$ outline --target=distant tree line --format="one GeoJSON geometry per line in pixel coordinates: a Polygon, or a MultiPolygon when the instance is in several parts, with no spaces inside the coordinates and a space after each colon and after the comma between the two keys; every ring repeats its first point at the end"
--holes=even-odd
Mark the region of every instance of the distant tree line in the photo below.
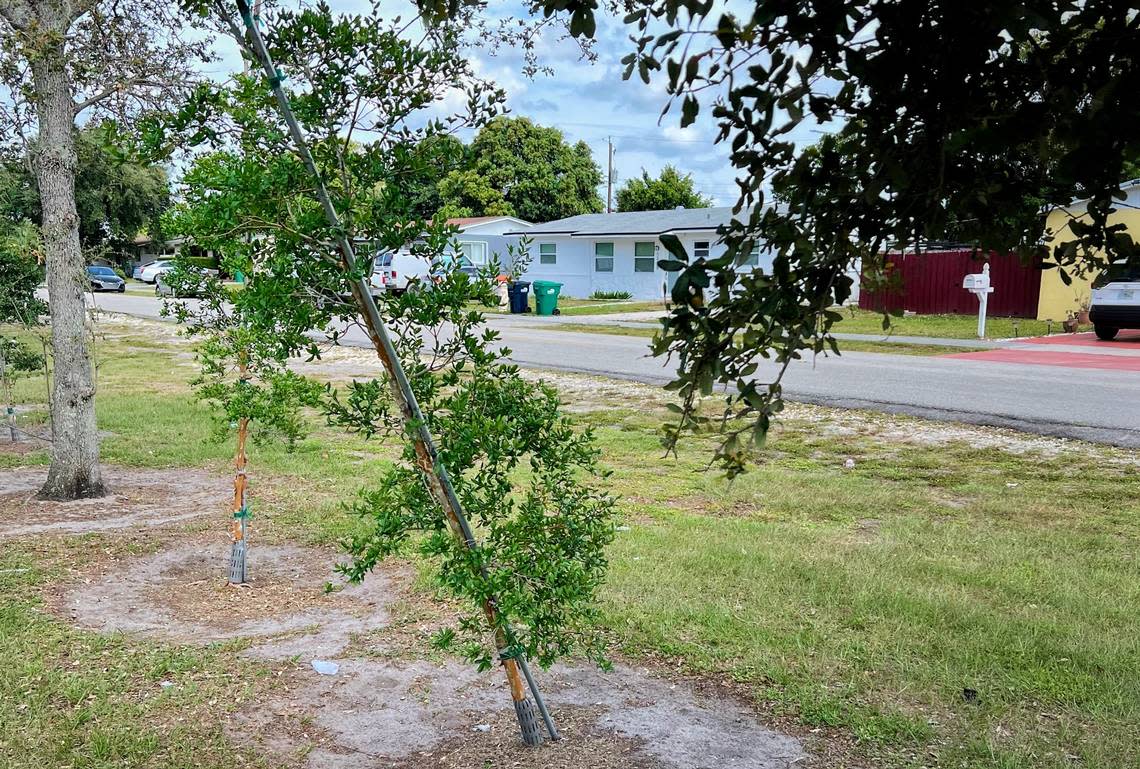
{"type": "MultiPolygon", "coordinates": [[[[468,146],[452,135],[432,136],[420,146],[428,173],[412,185],[412,202],[418,215],[429,220],[438,213],[446,217],[465,217],[507,215],[538,223],[584,214],[602,212],[605,206],[597,190],[605,179],[586,142],[569,143],[558,128],[539,126],[527,118],[502,116],[482,127],[468,146]]],[[[692,178],[667,165],[656,179],[643,172],[641,176],[628,180],[618,192],[618,211],[653,210],[706,207],[712,202],[695,190],[692,178]]]]}
{"type": "MultiPolygon", "coordinates": [[[[145,231],[161,240],[160,216],[170,205],[170,187],[167,174],[163,168],[125,157],[115,151],[112,137],[115,127],[111,122],[87,125],[76,133],[75,197],[80,244],[89,259],[92,255],[120,256],[140,232],[145,231]]],[[[21,222],[40,223],[42,215],[40,194],[30,158],[35,151],[34,146],[25,152],[11,151],[0,157],[0,218],[6,228],[17,228],[21,222]]]]}

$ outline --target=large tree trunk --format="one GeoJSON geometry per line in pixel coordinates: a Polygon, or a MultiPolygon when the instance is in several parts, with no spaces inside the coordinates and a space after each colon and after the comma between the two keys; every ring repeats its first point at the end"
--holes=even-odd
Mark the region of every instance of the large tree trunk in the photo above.
{"type": "Polygon", "coordinates": [[[74,104],[65,64],[62,38],[43,41],[31,63],[34,82],[39,134],[35,152],[35,165],[42,207],[42,223],[51,324],[54,373],[51,464],[47,480],[40,492],[40,498],[64,500],[101,496],[105,493],[99,465],[99,440],[96,426],[94,373],[87,332],[84,293],[87,287],[84,260],[80,245],[75,196],[76,151],[75,146],[74,104]]]}

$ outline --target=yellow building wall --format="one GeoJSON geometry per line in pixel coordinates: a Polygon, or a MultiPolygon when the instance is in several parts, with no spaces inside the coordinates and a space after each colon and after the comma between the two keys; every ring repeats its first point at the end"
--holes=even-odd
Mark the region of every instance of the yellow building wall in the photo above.
{"type": "MultiPolygon", "coordinates": [[[[1091,284],[1095,275],[1080,277],[1070,275],[1072,282],[1068,286],[1061,280],[1057,268],[1042,270],[1037,320],[1053,320],[1059,322],[1065,319],[1070,311],[1076,312],[1082,303],[1088,302],[1091,294],[1091,284]]],[[[1074,211],[1054,210],[1047,219],[1047,229],[1053,236],[1045,241],[1050,248],[1054,243],[1072,239],[1072,235],[1067,226],[1074,211]]],[[[1121,221],[1134,239],[1140,238],[1140,210],[1130,209],[1118,209],[1107,219],[1110,225],[1121,221]]]]}

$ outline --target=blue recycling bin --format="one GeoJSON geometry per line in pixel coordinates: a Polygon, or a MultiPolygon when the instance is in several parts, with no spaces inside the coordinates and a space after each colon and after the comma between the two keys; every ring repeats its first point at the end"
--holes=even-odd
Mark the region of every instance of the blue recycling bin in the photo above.
{"type": "Polygon", "coordinates": [[[509,286],[508,291],[510,311],[513,314],[525,313],[529,311],[529,298],[530,282],[526,281],[512,281],[509,286]]]}

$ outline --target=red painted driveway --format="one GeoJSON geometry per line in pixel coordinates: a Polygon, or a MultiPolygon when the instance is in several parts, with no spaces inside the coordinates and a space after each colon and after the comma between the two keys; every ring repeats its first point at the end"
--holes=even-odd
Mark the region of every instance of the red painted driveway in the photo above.
{"type": "Polygon", "coordinates": [[[1043,345],[1086,346],[1114,349],[1135,349],[1140,354],[1140,331],[1132,330],[1121,330],[1115,340],[1108,342],[1098,340],[1093,332],[1089,332],[1074,334],[1056,334],[1048,336],[1024,339],[1018,342],[1043,345]]]}
{"type": "Polygon", "coordinates": [[[1140,372],[1140,356],[1106,355],[1086,353],[1059,352],[1046,350],[1004,349],[995,349],[976,352],[954,354],[940,356],[945,358],[992,362],[1090,369],[1098,369],[1140,372]]]}

